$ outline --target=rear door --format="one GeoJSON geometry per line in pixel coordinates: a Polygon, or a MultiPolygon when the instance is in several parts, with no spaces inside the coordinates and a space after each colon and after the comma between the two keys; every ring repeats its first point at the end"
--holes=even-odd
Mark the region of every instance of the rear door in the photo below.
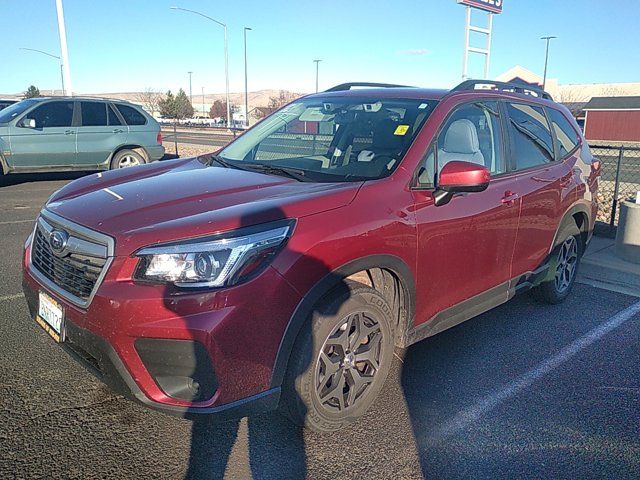
{"type": "Polygon", "coordinates": [[[39,104],[11,125],[10,130],[11,165],[18,168],[28,168],[71,167],[75,165],[77,160],[76,151],[76,130],[74,126],[74,100],[53,100],[39,104]],[[35,120],[35,128],[27,128],[24,120],[35,120]]]}
{"type": "Polygon", "coordinates": [[[516,102],[506,102],[512,164],[512,168],[518,181],[515,190],[522,200],[519,229],[514,252],[513,265],[514,276],[534,271],[545,261],[564,210],[563,206],[567,201],[571,204],[572,178],[573,172],[566,162],[556,161],[554,150],[554,138],[544,109],[538,105],[516,102]]]}
{"type": "Polygon", "coordinates": [[[127,128],[111,105],[103,101],[84,100],[80,102],[80,116],[81,120],[77,135],[78,155],[78,163],[87,167],[101,165],[109,160],[113,151],[119,146],[125,144],[128,134],[127,128]]]}
{"type": "Polygon", "coordinates": [[[157,135],[160,129],[156,121],[151,121],[137,109],[130,105],[118,104],[114,104],[128,127],[129,134],[128,143],[145,147],[157,145],[157,135]]]}
{"type": "Polygon", "coordinates": [[[514,193],[514,179],[507,172],[499,104],[494,101],[476,101],[457,107],[449,116],[430,151],[425,158],[425,167],[419,181],[424,192],[415,191],[418,238],[418,293],[428,306],[420,321],[433,319],[432,329],[440,330],[507,300],[508,281],[511,277],[511,261],[518,227],[520,200],[514,193]],[[437,207],[433,204],[432,189],[433,185],[434,158],[437,172],[449,161],[467,161],[484,165],[491,171],[492,181],[484,192],[456,194],[448,205],[437,207]]]}

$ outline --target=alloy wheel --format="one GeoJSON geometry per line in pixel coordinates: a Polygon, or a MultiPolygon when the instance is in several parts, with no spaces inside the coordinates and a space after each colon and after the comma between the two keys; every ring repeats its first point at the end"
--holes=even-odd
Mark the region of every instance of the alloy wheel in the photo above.
{"type": "Polygon", "coordinates": [[[139,159],[135,156],[130,154],[126,154],[128,155],[124,155],[119,161],[118,164],[118,168],[125,168],[135,166],[137,166],[141,164],[139,159]]]}
{"type": "Polygon", "coordinates": [[[569,236],[561,246],[558,254],[555,277],[555,285],[558,293],[562,294],[569,288],[573,280],[576,270],[578,258],[578,247],[576,238],[573,236],[569,236]]]}
{"type": "Polygon", "coordinates": [[[315,386],[318,398],[323,407],[334,413],[340,412],[354,405],[364,394],[373,382],[380,368],[381,346],[383,338],[383,333],[379,323],[365,312],[357,312],[349,315],[337,326],[325,341],[316,362],[315,386]]]}

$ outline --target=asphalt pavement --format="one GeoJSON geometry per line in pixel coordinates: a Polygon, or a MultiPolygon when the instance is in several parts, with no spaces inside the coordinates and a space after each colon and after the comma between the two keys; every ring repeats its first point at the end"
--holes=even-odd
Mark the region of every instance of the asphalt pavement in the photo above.
{"type": "Polygon", "coordinates": [[[349,428],[331,435],[319,435],[298,429],[274,413],[226,423],[202,421],[196,423],[155,412],[114,394],[66,354],[30,319],[20,291],[20,260],[23,243],[41,206],[52,192],[80,174],[18,175],[0,187],[0,354],[0,478],[260,478],[365,479],[412,478],[640,478],[640,306],[638,298],[578,283],[568,301],[558,306],[539,305],[526,294],[479,317],[399,352],[384,390],[365,418],[349,428]]]}

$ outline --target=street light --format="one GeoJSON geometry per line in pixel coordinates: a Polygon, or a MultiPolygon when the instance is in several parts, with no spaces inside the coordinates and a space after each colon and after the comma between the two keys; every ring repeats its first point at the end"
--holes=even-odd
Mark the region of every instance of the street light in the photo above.
{"type": "Polygon", "coordinates": [[[59,61],[60,65],[61,81],[63,94],[65,93],[64,74],[63,65],[60,57],[50,53],[36,49],[29,48],[23,47],[19,47],[20,50],[37,52],[56,59],[59,61]]]}
{"type": "Polygon", "coordinates": [[[318,86],[319,68],[319,63],[323,60],[319,59],[316,59],[312,61],[315,62],[316,66],[316,86],[315,90],[317,94],[318,92],[318,86]]]}
{"type": "Polygon", "coordinates": [[[247,68],[247,31],[251,31],[253,29],[249,27],[244,27],[244,56],[245,78],[245,127],[249,127],[248,108],[248,89],[247,68]]]}
{"type": "Polygon", "coordinates": [[[195,14],[205,18],[223,27],[224,29],[224,43],[225,65],[226,89],[227,117],[227,128],[230,128],[231,124],[230,112],[229,93],[229,83],[228,60],[228,53],[227,30],[227,25],[204,14],[196,11],[174,6],[169,7],[174,10],[178,10],[187,12],[195,14]]]}
{"type": "Polygon", "coordinates": [[[189,76],[189,97],[191,104],[193,104],[192,89],[192,71],[188,71],[190,72],[187,72],[189,76]]]}
{"type": "Polygon", "coordinates": [[[544,67],[543,84],[542,88],[545,89],[546,84],[547,72],[548,62],[549,52],[549,48],[550,40],[558,38],[555,36],[547,36],[545,37],[541,37],[541,39],[546,41],[546,47],[545,62],[544,67]]]}

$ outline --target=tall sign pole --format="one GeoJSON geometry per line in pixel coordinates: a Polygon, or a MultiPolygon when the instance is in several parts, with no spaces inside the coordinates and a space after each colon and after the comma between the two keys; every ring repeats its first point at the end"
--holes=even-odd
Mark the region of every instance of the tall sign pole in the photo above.
{"type": "Polygon", "coordinates": [[[489,74],[493,21],[493,15],[502,13],[503,0],[457,0],[459,4],[465,5],[466,11],[465,34],[462,80],[468,79],[469,56],[473,53],[483,55],[485,60],[484,65],[484,78],[487,79],[489,74]],[[487,22],[487,27],[474,26],[472,23],[472,8],[486,12],[488,17],[487,22]],[[471,32],[479,33],[485,35],[486,41],[484,48],[473,47],[470,42],[471,32]]]}
{"type": "Polygon", "coordinates": [[[56,0],[56,5],[61,54],[61,60],[63,68],[63,74],[62,74],[64,86],[64,94],[67,96],[72,96],[73,92],[70,71],[67,44],[66,33],[62,0],[56,0]]]}

